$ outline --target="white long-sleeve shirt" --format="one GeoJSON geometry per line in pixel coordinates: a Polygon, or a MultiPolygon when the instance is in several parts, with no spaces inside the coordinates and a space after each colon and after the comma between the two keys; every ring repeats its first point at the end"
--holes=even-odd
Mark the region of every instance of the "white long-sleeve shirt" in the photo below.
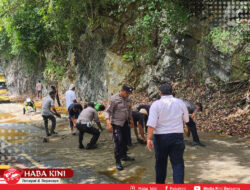
{"type": "Polygon", "coordinates": [[[66,103],[67,110],[71,104],[75,102],[73,101],[76,100],[76,96],[74,91],[72,90],[68,90],[65,95],[66,103]]]}
{"type": "Polygon", "coordinates": [[[187,108],[183,101],[180,99],[175,98],[171,95],[167,95],[169,96],[162,96],[160,100],[155,101],[152,105],[149,112],[149,118],[147,124],[147,126],[153,127],[155,130],[154,129],[154,134],[160,134],[179,133],[183,133],[184,131],[183,126],[183,122],[188,122],[189,120],[189,116],[187,108]]]}

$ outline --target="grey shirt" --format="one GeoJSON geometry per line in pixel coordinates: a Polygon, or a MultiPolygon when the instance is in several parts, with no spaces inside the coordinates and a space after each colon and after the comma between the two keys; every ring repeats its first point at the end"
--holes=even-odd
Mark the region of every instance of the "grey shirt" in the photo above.
{"type": "Polygon", "coordinates": [[[91,107],[87,107],[86,109],[83,109],[79,116],[77,120],[77,123],[84,122],[93,122],[91,121],[99,122],[98,113],[95,109],[91,107]]]}
{"type": "Polygon", "coordinates": [[[42,102],[42,112],[41,110],[42,115],[46,116],[53,115],[50,109],[51,109],[51,106],[54,106],[54,100],[49,96],[48,96],[44,98],[42,102]]]}
{"type": "Polygon", "coordinates": [[[185,104],[188,110],[189,114],[191,114],[195,112],[196,112],[196,108],[194,104],[190,101],[184,101],[185,104]]]}
{"type": "Polygon", "coordinates": [[[110,118],[111,120],[111,124],[117,125],[119,126],[123,126],[126,121],[128,121],[130,115],[132,115],[132,110],[131,108],[132,104],[130,99],[126,98],[126,99],[121,96],[120,93],[117,93],[110,98],[109,105],[106,111],[105,117],[106,119],[110,118]]]}

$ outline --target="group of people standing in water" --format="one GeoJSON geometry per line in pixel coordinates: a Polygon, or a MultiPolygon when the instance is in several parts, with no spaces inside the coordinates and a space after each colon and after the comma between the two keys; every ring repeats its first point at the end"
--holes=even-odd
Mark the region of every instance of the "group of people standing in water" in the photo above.
{"type": "MultiPolygon", "coordinates": [[[[111,96],[108,103],[107,108],[102,104],[95,102],[90,102],[83,106],[77,102],[75,91],[75,85],[71,84],[65,96],[69,117],[69,123],[72,135],[76,135],[76,128],[79,132],[79,149],[93,149],[97,148],[97,142],[101,133],[104,129],[98,117],[98,111],[105,111],[105,118],[108,131],[113,134],[114,152],[115,162],[117,170],[123,170],[122,161],[133,161],[136,159],[127,155],[128,147],[132,145],[131,136],[131,128],[133,128],[138,143],[146,145],[149,151],[155,150],[156,166],[155,165],[156,175],[156,183],[165,183],[168,156],[172,165],[174,183],[184,183],[184,165],[183,154],[185,147],[183,138],[184,126],[187,125],[187,137],[191,133],[193,137],[193,146],[205,146],[200,141],[198,135],[194,118],[196,113],[202,111],[202,104],[198,103],[194,104],[189,101],[184,101],[174,97],[172,86],[166,83],[159,88],[160,93],[159,98],[150,105],[144,104],[137,106],[135,110],[132,110],[132,102],[129,96],[133,93],[133,89],[129,84],[124,84],[119,92],[111,96]],[[85,133],[93,134],[91,140],[85,147],[82,142],[85,133]],[[95,127],[94,123],[97,125],[98,129],[95,127]]],[[[42,115],[47,136],[56,134],[55,130],[56,122],[54,115],[61,117],[56,111],[54,102],[57,92],[53,90],[44,98],[42,104],[42,115]],[[50,131],[48,129],[48,120],[52,120],[52,127],[50,131]]]]}

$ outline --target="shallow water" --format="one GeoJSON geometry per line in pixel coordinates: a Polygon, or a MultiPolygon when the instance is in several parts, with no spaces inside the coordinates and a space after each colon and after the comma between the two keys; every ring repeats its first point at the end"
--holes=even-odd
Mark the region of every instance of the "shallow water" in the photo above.
{"type": "MultiPolygon", "coordinates": [[[[141,183],[143,174],[147,169],[145,168],[137,168],[134,175],[130,175],[129,177],[122,178],[118,178],[119,181],[123,183],[127,183],[132,184],[137,183],[141,183]]],[[[115,176],[116,173],[119,172],[116,168],[112,168],[114,169],[110,169],[105,171],[98,172],[101,174],[113,179],[117,180],[117,178],[115,176]]]]}
{"type": "Polygon", "coordinates": [[[140,168],[136,169],[136,170],[135,174],[126,178],[121,180],[121,182],[132,184],[135,183],[141,183],[142,178],[143,174],[147,169],[145,168],[140,168]]]}
{"type": "Polygon", "coordinates": [[[67,130],[69,130],[69,126],[65,125],[59,125],[61,126],[56,126],[56,129],[67,130]]]}
{"type": "Polygon", "coordinates": [[[0,139],[3,140],[8,143],[23,143],[28,141],[28,138],[26,138],[30,135],[28,133],[24,132],[24,130],[8,129],[0,129],[0,139]]]}
{"type": "Polygon", "coordinates": [[[12,114],[4,113],[0,113],[0,121],[6,119],[14,118],[15,116],[12,114]]]}

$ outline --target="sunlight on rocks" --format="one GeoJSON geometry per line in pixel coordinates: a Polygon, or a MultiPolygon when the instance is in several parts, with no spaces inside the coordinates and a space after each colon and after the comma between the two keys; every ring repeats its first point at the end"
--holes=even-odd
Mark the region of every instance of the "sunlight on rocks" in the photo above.
{"type": "Polygon", "coordinates": [[[218,161],[218,159],[211,156],[210,157],[208,163],[205,167],[201,165],[202,168],[200,178],[204,179],[202,180],[212,181],[215,183],[227,182],[230,183],[250,183],[250,168],[242,166],[240,164],[236,159],[235,157],[229,156],[221,156],[218,161]]]}
{"type": "Polygon", "coordinates": [[[215,139],[212,140],[212,141],[218,144],[228,146],[226,147],[230,147],[236,144],[233,143],[231,142],[222,141],[215,139]]]}

